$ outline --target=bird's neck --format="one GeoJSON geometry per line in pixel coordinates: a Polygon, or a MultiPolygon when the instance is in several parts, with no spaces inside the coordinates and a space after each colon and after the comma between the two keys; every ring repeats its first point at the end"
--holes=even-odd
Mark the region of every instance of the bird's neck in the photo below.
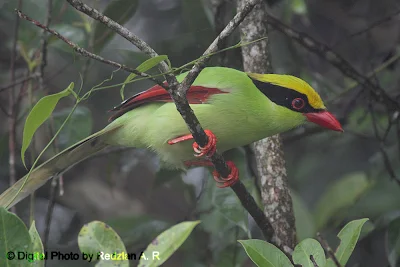
{"type": "Polygon", "coordinates": [[[300,117],[293,116],[293,112],[285,108],[275,104],[271,101],[265,98],[257,98],[257,102],[253,105],[254,108],[248,111],[251,114],[248,114],[249,121],[249,125],[252,129],[252,135],[253,142],[276,134],[285,132],[293,128],[297,125],[302,124],[298,121],[303,119],[300,117]]]}

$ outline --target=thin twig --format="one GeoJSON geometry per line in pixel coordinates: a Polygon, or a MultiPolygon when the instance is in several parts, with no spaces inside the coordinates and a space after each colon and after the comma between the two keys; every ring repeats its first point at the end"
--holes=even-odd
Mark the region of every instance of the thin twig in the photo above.
{"type": "MultiPolygon", "coordinates": [[[[179,112],[186,123],[194,139],[199,145],[203,147],[208,143],[208,139],[198,120],[193,111],[190,107],[186,98],[186,94],[191,85],[197,77],[199,73],[208,59],[210,54],[217,51],[219,43],[230,35],[253,8],[256,4],[261,2],[261,0],[249,0],[242,10],[238,12],[235,16],[204,53],[205,56],[196,63],[186,76],[182,83],[178,83],[175,76],[169,73],[170,69],[164,61],[159,64],[159,68],[161,72],[166,73],[166,79],[169,86],[168,91],[173,99],[179,112]]],[[[67,0],[74,8],[86,14],[92,18],[101,22],[137,47],[143,52],[153,57],[159,56],[149,45],[127,29],[108,17],[104,15],[95,9],[90,7],[78,0],[67,0]]],[[[244,203],[250,214],[251,214],[267,240],[271,240],[271,230],[269,222],[254,200],[240,181],[231,187],[235,192],[242,203],[244,203]]],[[[223,158],[219,153],[215,153],[211,158],[216,169],[223,177],[227,177],[230,172],[223,158]]]]}
{"type": "Polygon", "coordinates": [[[393,13],[387,16],[372,23],[363,29],[359,31],[353,33],[335,44],[332,46],[334,47],[338,46],[342,41],[351,39],[352,38],[367,32],[380,25],[387,21],[391,20],[394,17],[400,14],[400,10],[398,10],[393,13]]]}
{"type": "Polygon", "coordinates": [[[37,73],[33,73],[28,76],[15,81],[14,83],[11,83],[0,88],[0,93],[8,89],[14,88],[14,86],[18,85],[30,80],[30,79],[34,79],[38,77],[41,74],[37,73]]]}
{"type": "Polygon", "coordinates": [[[43,90],[44,84],[43,85],[44,71],[47,64],[47,47],[48,41],[47,30],[51,22],[52,6],[52,0],[48,0],[47,3],[47,9],[46,22],[44,26],[47,28],[43,28],[42,36],[41,41],[42,50],[41,53],[41,63],[39,73],[39,84],[40,90],[43,90]]]}
{"type": "Polygon", "coordinates": [[[400,110],[400,103],[388,95],[385,90],[378,85],[373,84],[370,79],[369,79],[360,73],[347,61],[324,44],[317,41],[310,36],[302,32],[299,32],[286,25],[271,15],[268,15],[267,22],[269,24],[275,29],[281,32],[296,41],[307,49],[326,60],[338,69],[345,75],[356,81],[370,92],[377,101],[384,103],[393,110],[400,110]]]}
{"type": "Polygon", "coordinates": [[[55,198],[58,181],[57,177],[55,177],[54,179],[53,177],[51,184],[50,193],[47,212],[45,220],[45,231],[44,235],[43,244],[44,251],[47,251],[49,238],[50,231],[51,227],[52,215],[54,209],[55,203],[55,198]]]}
{"type": "Polygon", "coordinates": [[[394,170],[390,161],[390,157],[388,155],[384,146],[384,141],[380,136],[377,124],[377,119],[375,115],[371,101],[370,101],[368,105],[368,109],[371,115],[373,128],[375,136],[376,139],[379,140],[379,147],[382,157],[385,168],[391,179],[394,180],[400,187],[400,180],[397,176],[394,170]]]}
{"type": "MultiPolygon", "coordinates": [[[[159,56],[147,43],[131,32],[126,28],[122,26],[110,18],[101,13],[97,10],[85,4],[78,0],[66,0],[70,5],[79,11],[100,22],[107,26],[110,29],[114,31],[137,47],[140,50],[151,57],[159,56]]],[[[173,74],[166,74],[166,76],[169,86],[177,86],[178,82],[173,74]]],[[[159,68],[162,73],[166,73],[170,71],[168,64],[164,60],[159,64],[159,68]]]]}
{"type": "Polygon", "coordinates": [[[165,88],[165,84],[152,77],[148,74],[138,71],[123,64],[118,63],[104,58],[98,55],[91,53],[83,48],[79,47],[79,46],[63,36],[57,32],[49,28],[37,21],[31,18],[17,9],[15,10],[19,17],[24,19],[43,29],[52,34],[70,46],[75,51],[83,56],[88,57],[109,65],[116,67],[143,77],[147,78],[151,80],[157,84],[165,88]]]}
{"type": "Polygon", "coordinates": [[[0,111],[1,111],[7,116],[5,117],[10,117],[10,113],[9,115],[8,110],[4,107],[3,106],[0,102],[0,111]]]}
{"type": "Polygon", "coordinates": [[[315,267],[319,267],[315,260],[313,255],[310,255],[310,259],[314,266],[315,267]]]}
{"type": "MultiPolygon", "coordinates": [[[[58,181],[58,178],[53,178],[51,185],[50,192],[50,197],[47,210],[45,221],[45,231],[43,243],[44,250],[47,250],[50,231],[52,218],[55,202],[55,193],[58,181]]],[[[42,49],[41,56],[41,63],[39,73],[40,73],[39,80],[39,86],[40,90],[44,90],[44,73],[47,63],[47,49],[48,41],[47,30],[43,29],[41,42],[42,46],[41,51],[42,49]]],[[[53,7],[52,0],[47,0],[47,11],[45,26],[47,29],[50,25],[52,16],[52,11],[53,7]]],[[[53,128],[54,124],[54,119],[52,115],[51,120],[50,128],[53,128]]],[[[57,152],[57,139],[55,139],[53,145],[57,152]]]]}
{"type": "MultiPolygon", "coordinates": [[[[11,187],[16,181],[15,157],[16,153],[16,125],[17,113],[15,101],[15,88],[13,85],[9,91],[8,115],[9,113],[8,123],[9,121],[9,181],[11,187]]],[[[11,84],[15,84],[15,63],[17,51],[17,46],[19,27],[19,17],[16,17],[14,32],[14,36],[11,55],[10,68],[10,80],[11,84]]],[[[18,0],[18,8],[22,8],[22,0],[18,0]]],[[[11,211],[15,213],[16,211],[15,207],[12,207],[11,211]]]]}
{"type": "Polygon", "coordinates": [[[341,267],[341,265],[337,258],[335,254],[327,242],[319,232],[317,233],[317,237],[322,246],[327,253],[328,255],[333,261],[336,266],[337,267],[341,267]]]}

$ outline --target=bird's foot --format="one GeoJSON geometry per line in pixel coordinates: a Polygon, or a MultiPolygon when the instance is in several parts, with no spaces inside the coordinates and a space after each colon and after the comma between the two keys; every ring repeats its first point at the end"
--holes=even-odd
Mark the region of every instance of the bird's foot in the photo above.
{"type": "MultiPolygon", "coordinates": [[[[235,164],[231,161],[227,161],[226,163],[230,170],[230,174],[225,178],[220,175],[215,169],[213,172],[213,177],[216,182],[218,187],[221,188],[229,187],[235,184],[239,179],[239,171],[235,164]]],[[[185,164],[187,167],[198,166],[213,166],[212,162],[208,160],[197,160],[193,161],[186,161],[185,164]]]]}
{"type": "Polygon", "coordinates": [[[217,139],[215,135],[214,135],[212,131],[206,129],[205,132],[208,137],[208,143],[203,147],[199,146],[195,141],[192,146],[195,152],[194,156],[197,157],[201,157],[203,156],[210,157],[215,153],[216,149],[216,145],[217,139]]]}
{"type": "Polygon", "coordinates": [[[227,161],[226,163],[227,165],[230,170],[230,174],[226,177],[221,177],[221,176],[215,169],[213,172],[213,177],[216,182],[218,187],[221,188],[229,187],[235,184],[239,179],[239,171],[233,161],[227,161]]]}
{"type": "MultiPolygon", "coordinates": [[[[216,136],[212,133],[212,131],[206,129],[205,132],[208,137],[208,143],[203,147],[199,146],[195,141],[193,144],[193,148],[195,152],[195,157],[201,157],[203,156],[210,157],[215,153],[216,149],[216,144],[217,140],[216,136]]],[[[168,141],[168,144],[172,145],[181,142],[193,139],[193,137],[190,133],[189,135],[186,135],[175,138],[168,141]]]]}

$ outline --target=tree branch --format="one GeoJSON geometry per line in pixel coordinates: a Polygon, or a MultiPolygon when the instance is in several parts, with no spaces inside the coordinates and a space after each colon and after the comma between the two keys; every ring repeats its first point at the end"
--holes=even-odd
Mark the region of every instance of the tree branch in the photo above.
{"type": "Polygon", "coordinates": [[[166,85],[152,77],[148,74],[140,72],[135,69],[131,68],[127,66],[104,58],[98,55],[92,53],[74,43],[57,32],[40,23],[40,22],[33,19],[23,13],[19,10],[15,10],[19,17],[31,22],[35,25],[52,34],[64,42],[68,45],[75,51],[85,57],[88,57],[109,65],[116,67],[135,74],[139,76],[147,78],[151,80],[155,83],[163,87],[166,85]]]}
{"type": "MultiPolygon", "coordinates": [[[[175,76],[171,74],[168,65],[163,61],[159,65],[160,72],[167,73],[165,76],[169,86],[167,89],[175,103],[177,109],[186,123],[194,139],[199,145],[204,147],[207,143],[208,139],[198,120],[193,111],[190,107],[186,98],[186,94],[192,84],[204,66],[210,55],[218,50],[219,43],[229,36],[253,8],[256,4],[261,2],[261,0],[248,0],[241,10],[235,16],[213,42],[204,53],[202,58],[196,63],[182,82],[178,83],[175,76]]],[[[159,55],[146,43],[126,28],[120,25],[109,17],[105,16],[95,9],[88,6],[77,0],[67,0],[73,7],[94,19],[101,22],[137,47],[143,52],[152,57],[159,55]]],[[[242,203],[255,220],[257,224],[264,234],[265,238],[270,239],[271,230],[267,219],[251,196],[239,180],[232,188],[242,203]]],[[[229,170],[222,156],[216,152],[211,159],[217,171],[224,177],[228,176],[229,170]]]]}
{"type": "Polygon", "coordinates": [[[310,36],[302,32],[299,32],[286,25],[271,15],[267,15],[267,23],[271,25],[275,29],[281,32],[299,43],[307,49],[328,61],[330,63],[338,69],[345,75],[351,78],[367,89],[376,100],[384,103],[393,110],[400,110],[400,103],[389,96],[383,88],[378,85],[376,85],[369,79],[360,73],[347,61],[331,49],[326,45],[317,41],[310,36]]]}
{"type": "MultiPolygon", "coordinates": [[[[16,128],[17,114],[15,94],[15,88],[16,87],[12,86],[9,91],[9,95],[8,112],[9,116],[8,120],[9,128],[9,144],[8,142],[9,150],[9,181],[11,187],[16,181],[15,155],[16,153],[16,128]]],[[[17,51],[17,46],[19,27],[20,22],[18,17],[16,17],[14,32],[14,37],[12,47],[11,57],[10,64],[10,80],[11,84],[15,84],[15,62],[17,51]]],[[[21,8],[22,6],[22,0],[18,0],[18,7],[21,8]]],[[[14,206],[11,211],[15,213],[16,210],[14,206]]]]}
{"type": "Polygon", "coordinates": [[[38,73],[33,73],[28,76],[15,81],[15,82],[8,84],[0,88],[0,93],[8,89],[10,89],[17,85],[18,85],[32,79],[38,78],[40,74],[38,73]]]}
{"type": "MultiPolygon", "coordinates": [[[[273,239],[275,244],[283,250],[289,257],[295,246],[296,241],[295,236],[295,220],[286,171],[281,140],[279,134],[271,137],[255,142],[254,146],[254,150],[257,166],[258,177],[261,183],[261,195],[264,207],[264,213],[269,219],[273,229],[274,234],[273,239]]],[[[270,55],[268,51],[268,38],[265,38],[258,42],[242,47],[244,70],[249,72],[264,73],[272,73],[272,68],[270,60],[270,55]]],[[[241,25],[241,40],[247,43],[264,37],[268,37],[267,26],[265,19],[267,15],[265,3],[258,6],[255,11],[249,15],[241,25]]],[[[245,2],[242,0],[238,2],[238,8],[245,2]]]]}
{"type": "MultiPolygon", "coordinates": [[[[41,50],[42,48],[41,55],[41,63],[39,71],[39,87],[41,91],[44,87],[44,80],[43,82],[44,76],[44,71],[47,64],[47,50],[48,40],[47,31],[44,27],[43,30],[41,40],[41,50]]],[[[46,27],[48,28],[51,22],[52,4],[52,0],[48,0],[47,3],[47,12],[45,26],[46,27]]]]}
{"type": "Polygon", "coordinates": [[[327,242],[319,232],[318,231],[317,236],[318,240],[320,241],[321,245],[327,253],[329,258],[331,258],[333,261],[336,267],[341,267],[341,265],[338,260],[334,252],[327,242]]]}
{"type": "MultiPolygon", "coordinates": [[[[79,11],[100,22],[104,24],[119,35],[127,40],[137,47],[137,48],[151,57],[159,56],[149,45],[127,29],[116,22],[110,18],[101,13],[95,9],[83,3],[79,0],[66,0],[70,5],[79,11]]],[[[166,74],[167,80],[170,86],[176,86],[178,83],[174,75],[170,74],[166,74]]],[[[159,64],[159,68],[162,73],[169,73],[169,65],[164,61],[159,64]]]]}

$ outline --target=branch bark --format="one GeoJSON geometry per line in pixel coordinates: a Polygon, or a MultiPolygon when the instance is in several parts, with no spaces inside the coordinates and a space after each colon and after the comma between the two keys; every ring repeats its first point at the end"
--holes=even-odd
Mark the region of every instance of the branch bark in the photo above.
{"type": "MultiPolygon", "coordinates": [[[[289,187],[287,177],[280,135],[276,135],[254,143],[254,149],[257,165],[257,170],[259,178],[261,182],[261,194],[263,202],[265,215],[269,219],[274,231],[273,241],[285,252],[290,255],[294,248],[296,240],[295,235],[295,221],[289,187]]],[[[248,72],[263,73],[271,73],[272,69],[270,57],[268,50],[268,37],[258,42],[242,47],[242,51],[244,70],[248,72]]],[[[244,21],[240,27],[242,41],[246,42],[250,42],[260,38],[268,36],[267,25],[265,22],[267,16],[265,3],[261,3],[255,9],[244,21]]],[[[238,8],[240,9],[245,1],[238,0],[238,8]]]]}
{"type": "MultiPolygon", "coordinates": [[[[209,59],[210,55],[218,50],[219,44],[229,36],[250,12],[256,4],[260,3],[262,0],[247,0],[243,5],[241,9],[221,32],[204,53],[202,58],[196,63],[182,82],[178,83],[175,76],[171,73],[169,67],[165,62],[160,62],[159,67],[160,71],[167,74],[165,74],[168,85],[167,89],[175,103],[177,109],[186,123],[194,139],[200,146],[204,147],[208,141],[207,135],[205,133],[193,111],[190,107],[186,98],[186,94],[192,84],[200,72],[204,67],[205,62],[209,59]]],[[[84,4],[78,0],[66,0],[76,9],[101,22],[137,47],[143,52],[152,57],[159,55],[146,43],[127,29],[111,19],[105,16],[98,11],[84,4]]],[[[259,208],[253,198],[242,183],[239,181],[231,187],[238,197],[243,205],[253,217],[267,240],[271,239],[272,228],[267,218],[259,208]]],[[[217,152],[210,158],[217,171],[224,177],[228,176],[230,172],[223,157],[217,152]]]]}

